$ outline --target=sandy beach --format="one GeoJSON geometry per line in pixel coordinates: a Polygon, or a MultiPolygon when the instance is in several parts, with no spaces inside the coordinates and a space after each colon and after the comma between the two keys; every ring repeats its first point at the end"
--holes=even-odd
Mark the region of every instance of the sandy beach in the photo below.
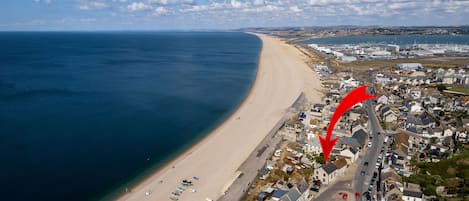
{"type": "Polygon", "coordinates": [[[130,192],[122,196],[117,200],[136,201],[149,200],[162,201],[169,200],[171,193],[175,191],[183,179],[191,179],[195,184],[182,192],[179,201],[205,201],[209,198],[215,200],[220,197],[233,180],[237,177],[236,171],[239,167],[285,113],[288,108],[303,90],[310,101],[319,102],[321,95],[319,77],[303,62],[306,58],[298,49],[275,38],[262,35],[258,35],[263,44],[256,79],[247,97],[238,109],[222,124],[201,141],[161,169],[136,186],[132,188],[130,192]],[[194,181],[194,176],[198,177],[199,181],[194,181]],[[195,189],[197,192],[190,192],[189,189],[195,189]]]}

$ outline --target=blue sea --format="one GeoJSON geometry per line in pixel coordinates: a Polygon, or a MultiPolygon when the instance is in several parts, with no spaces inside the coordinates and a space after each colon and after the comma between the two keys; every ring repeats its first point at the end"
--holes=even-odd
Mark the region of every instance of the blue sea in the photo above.
{"type": "Polygon", "coordinates": [[[379,35],[375,36],[358,36],[338,37],[334,37],[320,38],[308,40],[300,42],[302,44],[309,44],[313,43],[320,44],[336,45],[343,44],[349,44],[372,43],[378,43],[395,44],[403,46],[411,45],[416,43],[419,44],[462,44],[469,45],[469,35],[379,35]]]}
{"type": "Polygon", "coordinates": [[[110,193],[115,193],[137,181],[195,143],[230,115],[246,96],[255,78],[261,45],[261,41],[256,36],[234,32],[14,32],[2,32],[0,36],[0,196],[7,201],[21,200],[50,201],[77,201],[101,199],[110,193]]]}

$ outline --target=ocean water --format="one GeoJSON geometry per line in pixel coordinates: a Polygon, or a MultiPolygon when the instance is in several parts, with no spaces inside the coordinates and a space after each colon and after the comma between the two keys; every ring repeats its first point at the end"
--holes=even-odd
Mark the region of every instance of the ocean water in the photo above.
{"type": "Polygon", "coordinates": [[[0,32],[0,194],[2,199],[11,201],[18,200],[77,201],[99,199],[109,193],[159,166],[193,144],[221,122],[239,105],[251,87],[256,73],[261,42],[257,37],[242,33],[170,32],[0,32]]]}
{"type": "Polygon", "coordinates": [[[440,44],[462,44],[469,45],[469,35],[407,35],[381,35],[377,36],[359,36],[337,37],[320,38],[308,40],[300,42],[302,44],[309,44],[313,43],[320,44],[328,44],[332,45],[343,44],[348,44],[371,43],[384,43],[395,44],[404,46],[411,45],[415,43],[440,44]]]}

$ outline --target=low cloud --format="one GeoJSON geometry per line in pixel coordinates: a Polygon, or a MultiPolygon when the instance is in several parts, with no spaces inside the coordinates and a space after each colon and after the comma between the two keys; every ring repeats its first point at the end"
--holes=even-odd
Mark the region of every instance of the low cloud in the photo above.
{"type": "Polygon", "coordinates": [[[105,2],[101,1],[100,1],[84,1],[77,7],[81,10],[96,10],[106,8],[110,6],[105,2]]]}
{"type": "Polygon", "coordinates": [[[168,13],[168,10],[166,8],[162,7],[158,7],[155,9],[155,13],[158,15],[162,15],[168,13]]]}
{"type": "Polygon", "coordinates": [[[133,12],[138,11],[144,10],[148,10],[152,8],[152,6],[148,4],[146,4],[142,2],[134,2],[130,4],[127,7],[128,10],[133,12]]]}

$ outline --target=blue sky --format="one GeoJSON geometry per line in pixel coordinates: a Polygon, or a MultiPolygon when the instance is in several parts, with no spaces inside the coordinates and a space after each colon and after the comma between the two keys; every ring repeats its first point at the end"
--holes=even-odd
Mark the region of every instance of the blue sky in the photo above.
{"type": "Polygon", "coordinates": [[[469,0],[326,0],[2,0],[0,8],[0,30],[151,30],[232,29],[246,27],[314,26],[352,25],[469,25],[469,0]]]}

